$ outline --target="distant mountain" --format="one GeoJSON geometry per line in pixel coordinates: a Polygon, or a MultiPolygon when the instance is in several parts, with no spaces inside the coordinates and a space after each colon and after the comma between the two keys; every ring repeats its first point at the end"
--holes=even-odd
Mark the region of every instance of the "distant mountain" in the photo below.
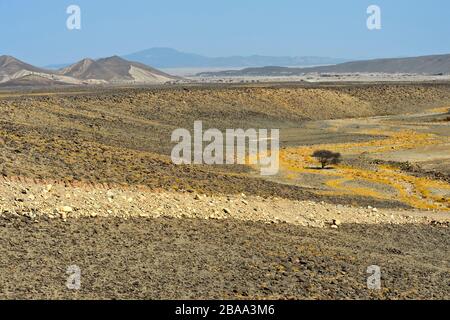
{"type": "Polygon", "coordinates": [[[4,56],[0,56],[0,83],[8,81],[25,76],[32,73],[52,73],[44,69],[38,68],[26,63],[19,60],[11,56],[2,55],[4,56]]]}
{"type": "Polygon", "coordinates": [[[140,63],[128,61],[117,56],[97,60],[85,59],[79,62],[58,71],[59,74],[85,80],[97,80],[112,83],[134,82],[141,83],[163,83],[169,81],[178,79],[178,78],[140,63]]]}
{"type": "Polygon", "coordinates": [[[35,67],[9,56],[0,56],[0,85],[4,87],[7,86],[44,86],[59,85],[104,84],[158,84],[180,79],[158,70],[140,63],[128,61],[117,56],[96,60],[86,59],[65,68],[58,70],[48,70],[35,67]]]}
{"type": "Polygon", "coordinates": [[[64,85],[75,84],[67,82],[58,80],[58,79],[51,76],[48,77],[35,74],[29,74],[24,76],[10,80],[6,82],[0,83],[0,87],[43,87],[60,86],[64,85]]]}
{"type": "Polygon", "coordinates": [[[159,68],[193,68],[216,67],[260,67],[269,65],[288,66],[309,66],[335,64],[348,61],[349,60],[323,57],[277,57],[256,55],[248,56],[212,57],[208,57],[196,54],[182,52],[169,48],[153,48],[124,56],[125,59],[136,61],[159,68]]]}
{"type": "Polygon", "coordinates": [[[450,54],[445,55],[436,55],[406,58],[380,59],[349,62],[335,65],[327,66],[304,68],[271,67],[253,68],[248,68],[241,70],[234,70],[215,72],[206,72],[197,74],[200,76],[212,77],[225,76],[296,76],[311,73],[397,73],[420,74],[450,74],[450,54]]]}

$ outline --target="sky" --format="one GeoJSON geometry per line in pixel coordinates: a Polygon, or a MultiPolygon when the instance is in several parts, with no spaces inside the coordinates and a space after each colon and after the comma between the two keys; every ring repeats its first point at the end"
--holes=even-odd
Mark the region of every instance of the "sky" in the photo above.
{"type": "Polygon", "coordinates": [[[431,54],[450,53],[450,1],[446,0],[313,0],[143,0],[34,0],[0,0],[0,55],[7,54],[39,66],[62,63],[70,63],[86,57],[97,58],[115,55],[122,55],[154,47],[168,47],[188,52],[211,56],[250,55],[255,54],[281,56],[320,56],[352,59],[414,56],[431,54]],[[78,5],[81,10],[81,30],[69,30],[65,23],[69,16],[66,12],[68,5],[78,5]],[[368,5],[378,5],[381,10],[381,30],[369,30],[366,25],[368,5]]]}

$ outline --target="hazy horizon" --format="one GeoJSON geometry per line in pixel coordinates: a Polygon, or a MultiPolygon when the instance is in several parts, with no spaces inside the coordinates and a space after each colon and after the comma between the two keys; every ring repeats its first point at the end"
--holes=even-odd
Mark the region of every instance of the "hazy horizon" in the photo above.
{"type": "MultiPolygon", "coordinates": [[[[153,49],[170,49],[175,50],[182,53],[191,54],[195,54],[210,58],[217,58],[239,56],[247,57],[256,56],[268,56],[270,55],[257,54],[242,55],[218,56],[210,56],[203,54],[195,52],[188,52],[180,50],[176,48],[162,47],[153,47],[151,48],[147,48],[131,53],[132,54],[153,49]]],[[[119,56],[125,59],[132,60],[125,57],[130,54],[128,54],[118,55],[114,53],[109,55],[94,57],[89,56],[83,57],[76,61],[60,62],[52,63],[40,66],[42,67],[51,66],[66,65],[74,63],[86,58],[100,59],[115,56],[119,56]]],[[[394,58],[392,59],[401,58],[417,57],[409,55],[407,56],[390,56],[368,57],[356,57],[347,60],[353,61],[362,60],[371,60],[389,58],[394,58]]],[[[327,58],[346,59],[346,57],[338,57],[316,56],[300,56],[275,55],[269,57],[320,57],[327,58]]],[[[450,50],[449,52],[435,53],[426,54],[417,56],[439,55],[450,54],[450,50]]],[[[223,69],[223,67],[216,67],[220,69],[223,69]]],[[[243,67],[235,67],[238,68],[245,68],[243,67]]],[[[172,67],[175,69],[178,67],[172,67]]],[[[233,67],[232,65],[228,67],[233,67]]],[[[190,68],[189,66],[185,68],[190,68]]],[[[209,68],[214,68],[213,66],[209,68]]]]}

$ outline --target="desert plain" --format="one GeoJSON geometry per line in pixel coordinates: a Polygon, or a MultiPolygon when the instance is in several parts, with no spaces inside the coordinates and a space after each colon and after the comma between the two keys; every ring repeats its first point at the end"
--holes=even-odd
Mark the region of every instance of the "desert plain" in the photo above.
{"type": "Polygon", "coordinates": [[[289,83],[182,84],[133,87],[65,87],[0,91],[0,298],[7,299],[403,299],[450,299],[450,82],[365,82],[289,83]],[[171,132],[178,128],[191,128],[198,119],[208,128],[280,128],[280,170],[276,176],[262,177],[257,167],[248,165],[175,165],[171,160],[171,132]],[[342,153],[342,162],[322,170],[311,154],[320,148],[342,153]],[[69,290],[66,285],[68,266],[77,265],[82,272],[80,290],[69,290]],[[381,290],[367,288],[367,267],[377,265],[381,270],[381,290]]]}

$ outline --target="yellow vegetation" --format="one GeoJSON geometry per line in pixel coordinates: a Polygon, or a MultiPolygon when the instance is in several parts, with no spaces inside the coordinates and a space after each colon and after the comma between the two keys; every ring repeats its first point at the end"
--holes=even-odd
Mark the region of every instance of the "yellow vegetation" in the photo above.
{"type": "Polygon", "coordinates": [[[373,169],[358,168],[342,165],[335,166],[333,170],[317,170],[318,162],[310,156],[315,150],[325,149],[346,154],[376,153],[410,149],[431,144],[442,143],[444,138],[430,134],[418,133],[410,130],[395,132],[381,132],[373,131],[365,133],[372,135],[386,135],[386,139],[375,140],[366,142],[318,145],[287,149],[280,151],[280,165],[283,171],[287,173],[286,178],[291,180],[294,174],[311,173],[329,177],[325,184],[330,190],[321,193],[324,194],[364,196],[387,200],[398,200],[413,207],[422,209],[450,210],[450,199],[446,195],[450,189],[450,184],[440,181],[412,176],[394,167],[380,164],[373,169]],[[388,187],[385,193],[370,188],[370,184],[380,184],[388,187]],[[368,186],[364,187],[351,186],[345,183],[357,180],[365,182],[368,186]],[[393,189],[397,192],[393,194],[388,191],[393,189]],[[445,194],[440,196],[439,191],[445,194]]]}

